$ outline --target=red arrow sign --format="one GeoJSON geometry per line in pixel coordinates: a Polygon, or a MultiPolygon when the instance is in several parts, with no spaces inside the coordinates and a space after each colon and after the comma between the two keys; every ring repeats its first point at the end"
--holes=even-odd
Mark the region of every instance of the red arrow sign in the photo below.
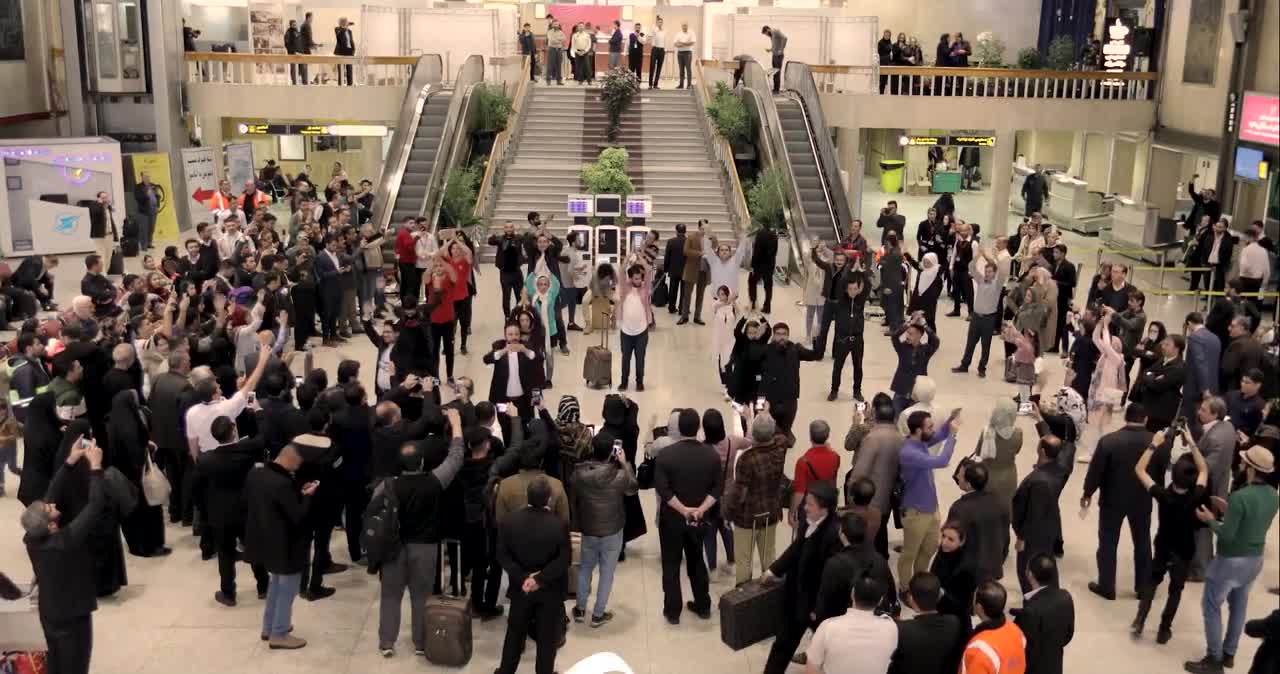
{"type": "Polygon", "coordinates": [[[193,192],[192,197],[195,200],[202,203],[211,199],[218,193],[214,190],[206,189],[198,189],[193,192]]]}

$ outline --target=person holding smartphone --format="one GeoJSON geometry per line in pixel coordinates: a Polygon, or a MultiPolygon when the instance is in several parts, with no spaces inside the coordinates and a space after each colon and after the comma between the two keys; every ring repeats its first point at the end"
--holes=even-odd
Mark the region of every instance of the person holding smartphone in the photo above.
{"type": "Polygon", "coordinates": [[[587,619],[586,609],[591,590],[591,578],[599,565],[599,582],[596,599],[590,618],[590,627],[597,628],[611,621],[614,613],[607,611],[615,570],[622,550],[626,515],[623,498],[639,493],[633,466],[626,459],[622,440],[602,431],[591,440],[591,458],[579,464],[569,479],[570,511],[574,514],[582,534],[580,565],[577,577],[569,580],[577,583],[576,604],[573,610],[574,622],[583,622],[587,619]]]}

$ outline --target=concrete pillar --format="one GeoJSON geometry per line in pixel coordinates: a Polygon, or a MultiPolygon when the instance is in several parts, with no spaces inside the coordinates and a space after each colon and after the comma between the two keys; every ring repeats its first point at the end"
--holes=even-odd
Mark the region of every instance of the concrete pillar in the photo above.
{"type": "Polygon", "coordinates": [[[850,212],[853,218],[860,218],[861,214],[863,171],[860,162],[860,130],[855,128],[837,127],[836,132],[836,144],[838,164],[848,177],[848,183],[846,191],[850,212]]]}
{"type": "Polygon", "coordinates": [[[1009,204],[1015,145],[1015,133],[1011,130],[999,130],[995,132],[996,140],[993,154],[991,172],[991,200],[988,221],[983,230],[986,240],[992,240],[997,236],[1006,234],[1009,217],[1009,204]]]}
{"type": "Polygon", "coordinates": [[[70,136],[84,136],[87,132],[87,113],[83,92],[84,86],[81,74],[79,50],[75,45],[80,39],[80,27],[75,17],[76,0],[62,0],[58,7],[63,39],[62,41],[66,99],[64,104],[67,110],[67,129],[70,136]]]}
{"type": "Polygon", "coordinates": [[[1086,141],[1086,132],[1078,130],[1073,133],[1070,165],[1068,171],[1069,175],[1073,177],[1083,176],[1084,170],[1085,151],[1086,141]]]}

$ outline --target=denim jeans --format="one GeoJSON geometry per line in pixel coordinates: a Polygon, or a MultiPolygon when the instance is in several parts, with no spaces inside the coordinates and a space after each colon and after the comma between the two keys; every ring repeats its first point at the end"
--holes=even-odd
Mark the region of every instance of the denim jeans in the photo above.
{"type": "Polygon", "coordinates": [[[580,567],[578,571],[577,584],[576,606],[580,611],[585,609],[590,594],[592,574],[598,564],[600,571],[600,578],[592,617],[602,616],[606,610],[615,572],[623,545],[623,530],[601,537],[582,535],[581,542],[580,567]]]}
{"type": "Polygon", "coordinates": [[[707,565],[710,570],[715,570],[717,566],[718,538],[723,542],[726,554],[726,564],[735,565],[735,552],[733,534],[733,530],[728,522],[722,520],[713,523],[707,530],[704,546],[706,553],[707,565]]]}
{"type": "Polygon", "coordinates": [[[1225,654],[1235,655],[1246,618],[1249,591],[1253,582],[1262,570],[1263,556],[1251,557],[1217,557],[1209,565],[1206,573],[1202,601],[1202,609],[1208,655],[1218,660],[1225,654]],[[1221,606],[1224,600],[1228,603],[1229,613],[1225,639],[1222,634],[1221,606]]]}
{"type": "Polygon", "coordinates": [[[282,637],[288,635],[292,622],[292,605],[299,592],[301,581],[301,573],[287,574],[278,574],[272,573],[269,580],[267,596],[265,601],[262,633],[272,637],[282,637]]]}
{"type": "Polygon", "coordinates": [[[358,294],[360,305],[358,309],[362,312],[367,305],[371,311],[379,304],[376,300],[377,292],[377,280],[381,274],[381,270],[373,270],[371,271],[365,271],[359,279],[358,294]]]}

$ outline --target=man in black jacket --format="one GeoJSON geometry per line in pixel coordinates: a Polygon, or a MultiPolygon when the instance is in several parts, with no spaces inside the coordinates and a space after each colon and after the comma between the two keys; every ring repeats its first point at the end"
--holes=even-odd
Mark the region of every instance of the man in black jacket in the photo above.
{"type": "Polygon", "coordinates": [[[758,232],[753,242],[748,280],[748,294],[752,309],[756,309],[757,299],[757,283],[763,283],[764,289],[764,300],[762,312],[766,314],[770,313],[773,293],[773,278],[778,250],[778,237],[770,228],[765,227],[758,232]]]}
{"type": "Polygon", "coordinates": [[[169,520],[174,523],[181,522],[189,526],[193,519],[193,461],[182,424],[185,419],[185,398],[192,391],[188,377],[191,367],[190,356],[184,351],[175,351],[169,355],[168,371],[157,376],[152,382],[148,403],[153,419],[173,421],[153,424],[151,441],[156,443],[171,485],[169,505],[169,520]]]}
{"type": "Polygon", "coordinates": [[[917,311],[901,326],[892,334],[892,343],[898,355],[898,363],[891,381],[895,416],[914,403],[911,398],[917,377],[928,375],[928,363],[939,348],[939,341],[937,336],[929,327],[922,311],[917,311]]]}
{"type": "MultiPolygon", "coordinates": [[[[307,539],[303,524],[313,495],[320,483],[312,481],[298,487],[292,476],[304,465],[298,444],[292,443],[284,448],[272,463],[252,469],[245,482],[244,496],[247,506],[245,533],[245,557],[252,563],[262,565],[270,573],[261,637],[273,649],[298,649],[306,646],[306,641],[292,634],[292,605],[300,587],[301,573],[307,562],[307,539]]],[[[296,442],[321,445],[327,442],[327,438],[307,435],[299,438],[296,442]]]]}
{"type": "Polygon", "coordinates": [[[1072,640],[1074,633],[1074,604],[1069,592],[1059,587],[1057,563],[1050,552],[1037,554],[1031,558],[1026,569],[1021,575],[1025,576],[1030,589],[1024,589],[1023,608],[1015,613],[1015,623],[1021,630],[1025,639],[1026,672],[1034,674],[1062,674],[1064,649],[1072,640]]]}
{"type": "Polygon", "coordinates": [[[101,317],[112,313],[118,310],[115,304],[117,297],[117,291],[115,286],[103,272],[103,264],[102,257],[96,254],[92,254],[85,257],[86,274],[82,279],[80,286],[80,294],[90,297],[94,303],[95,315],[101,317]]]}
{"type": "MultiPolygon", "coordinates": [[[[1125,427],[1101,437],[1089,466],[1080,503],[1082,510],[1090,507],[1094,493],[1100,491],[1099,537],[1097,555],[1098,581],[1088,583],[1089,591],[1110,601],[1115,599],[1116,551],[1122,523],[1127,519],[1134,546],[1135,583],[1141,586],[1150,575],[1151,559],[1151,500],[1134,472],[1139,459],[1152,440],[1152,433],[1145,428],[1147,413],[1140,403],[1130,403],[1125,412],[1125,427]]],[[[1163,480],[1165,465],[1151,466],[1153,479],[1163,480]]]]}
{"type": "Polygon", "coordinates": [[[634,23],[633,32],[628,35],[628,69],[635,77],[638,81],[642,80],[643,51],[646,38],[640,23],[634,23]]]}
{"type": "Polygon", "coordinates": [[[1145,370],[1139,372],[1134,394],[1148,411],[1147,430],[1153,433],[1167,429],[1177,417],[1182,399],[1182,388],[1185,378],[1185,363],[1182,358],[1186,339],[1181,335],[1168,335],[1159,345],[1161,360],[1145,370]]]}
{"type": "MultiPolygon", "coordinates": [[[[220,443],[217,448],[200,455],[200,472],[208,524],[213,528],[217,547],[220,588],[214,595],[215,601],[230,608],[236,606],[236,541],[244,538],[245,516],[244,487],[248,474],[255,463],[263,461],[264,455],[261,439],[255,438],[238,439],[234,421],[227,417],[218,417],[211,425],[211,434],[220,443]]],[[[257,585],[257,593],[260,600],[266,597],[269,580],[265,568],[258,563],[251,566],[257,585]]]]}
{"type": "Polygon", "coordinates": [[[820,331],[814,342],[813,347],[820,359],[825,352],[828,333],[836,311],[836,305],[844,292],[844,277],[850,273],[847,255],[841,248],[831,252],[831,261],[826,261],[820,253],[825,252],[820,245],[811,251],[812,261],[824,272],[823,289],[824,305],[820,331]]]}
{"type": "Polygon", "coordinates": [[[527,488],[528,507],[508,515],[499,531],[497,557],[509,579],[511,607],[501,660],[494,674],[514,674],[521,658],[531,621],[537,631],[535,638],[537,649],[535,674],[553,674],[557,645],[563,634],[563,602],[567,593],[571,550],[568,524],[550,510],[551,487],[545,477],[534,478],[527,488]]]}
{"type": "Polygon", "coordinates": [[[503,231],[501,235],[495,234],[489,237],[488,244],[496,247],[495,256],[495,265],[499,271],[499,275],[502,297],[503,317],[509,316],[512,299],[519,301],[520,291],[524,286],[524,275],[521,268],[523,261],[523,244],[515,229],[514,223],[508,221],[503,224],[503,231]]]}
{"type": "Polygon", "coordinates": [[[1057,285],[1057,311],[1056,340],[1049,352],[1066,352],[1069,347],[1069,341],[1066,323],[1067,314],[1074,296],[1078,280],[1076,264],[1067,259],[1068,250],[1066,244],[1058,244],[1053,251],[1053,262],[1050,269],[1054,280],[1057,285]]]}
{"type": "Polygon", "coordinates": [[[882,230],[881,246],[885,245],[889,233],[891,232],[897,235],[899,240],[905,240],[905,217],[898,212],[898,205],[895,199],[887,202],[886,207],[881,210],[877,220],[876,226],[882,230]]]}
{"type": "Polygon", "coordinates": [[[1024,596],[1032,588],[1030,575],[1027,571],[1027,563],[1041,553],[1053,555],[1055,544],[1063,535],[1058,497],[1061,473],[1057,459],[1063,443],[1060,439],[1052,435],[1041,437],[1037,450],[1037,463],[1035,469],[1024,478],[1013,495],[1012,508],[1012,526],[1016,541],[1016,568],[1024,596]]]}
{"type": "Polygon", "coordinates": [[[511,403],[517,405],[525,419],[532,418],[531,394],[534,389],[541,386],[543,376],[541,359],[521,342],[520,327],[515,324],[507,324],[504,329],[505,341],[495,342],[490,351],[484,354],[483,363],[493,366],[494,370],[490,385],[489,400],[494,403],[511,403]]]}
{"type": "Polygon", "coordinates": [[[964,494],[952,504],[945,521],[950,522],[960,522],[964,528],[965,549],[967,557],[973,562],[976,580],[980,584],[987,580],[999,580],[1003,575],[1003,564],[1008,552],[1010,520],[1007,502],[1002,502],[999,496],[987,490],[989,474],[986,466],[979,462],[968,462],[959,473],[956,480],[964,494]]]}
{"type": "Polygon", "coordinates": [[[373,410],[366,403],[366,394],[362,385],[354,381],[344,384],[342,391],[347,406],[334,414],[330,425],[329,434],[340,450],[342,459],[339,496],[344,514],[348,552],[352,561],[358,563],[363,559],[360,541],[363,514],[369,502],[368,486],[370,482],[373,421],[373,410]]]}
{"type": "Polygon", "coordinates": [[[687,229],[685,224],[681,223],[676,226],[676,235],[667,242],[663,262],[663,270],[668,282],[668,314],[677,314],[685,260],[684,248],[687,229]]]}
{"type": "Polygon", "coordinates": [[[867,521],[856,513],[846,513],[839,518],[839,536],[843,549],[827,560],[823,568],[815,613],[817,622],[846,613],[855,581],[865,575],[873,576],[886,591],[878,605],[878,609],[891,611],[896,605],[895,584],[886,559],[867,544],[867,521]]]}
{"type": "Polygon", "coordinates": [[[537,82],[537,51],[535,39],[529,23],[524,23],[521,30],[518,35],[518,42],[521,55],[526,56],[530,59],[530,68],[529,73],[531,81],[537,82]]]}
{"type": "MultiPolygon", "coordinates": [[[[301,53],[301,38],[296,19],[288,21],[288,27],[284,34],[284,45],[286,50],[286,54],[292,55],[301,53]]],[[[290,69],[291,83],[295,85],[298,84],[298,67],[305,68],[305,64],[290,63],[290,69]]],[[[305,85],[305,73],[303,79],[305,85]]]]}
{"type": "Polygon", "coordinates": [[[889,668],[889,674],[952,674],[958,670],[969,626],[962,625],[958,616],[938,613],[937,607],[942,594],[940,582],[936,575],[926,572],[919,572],[911,579],[906,601],[916,616],[898,623],[898,644],[889,668]]]}
{"type": "Polygon", "coordinates": [[[718,453],[710,446],[695,440],[701,423],[697,411],[684,409],[677,414],[677,424],[682,440],[663,449],[654,462],[654,484],[659,503],[658,528],[661,557],[664,604],[663,613],[669,623],[678,624],[682,610],[686,607],[705,620],[712,616],[708,574],[703,551],[704,530],[702,523],[704,516],[721,498],[723,487],[723,472],[718,453]],[[682,605],[682,591],[678,574],[682,560],[686,563],[693,599],[682,605]]]}
{"type": "Polygon", "coordinates": [[[797,403],[800,393],[800,381],[799,366],[801,361],[815,361],[821,359],[821,352],[789,341],[789,325],[780,322],[773,325],[772,338],[766,349],[762,367],[761,389],[769,403],[769,410],[780,430],[790,435],[797,411],[797,403]]]}
{"type": "Polygon", "coordinates": [[[21,515],[20,522],[25,533],[23,540],[39,586],[38,611],[47,644],[49,672],[83,674],[89,673],[93,636],[92,614],[97,608],[94,559],[87,542],[103,511],[105,498],[102,466],[103,451],[90,439],[86,445],[74,445],[64,464],[59,466],[50,486],[51,493],[56,483],[68,478],[70,467],[83,459],[90,465],[88,503],[71,522],[63,523],[57,506],[42,500],[34,500],[21,515]]]}
{"type": "Polygon", "coordinates": [[[292,394],[284,375],[278,372],[268,372],[263,376],[257,416],[258,437],[263,442],[265,454],[269,458],[273,458],[290,442],[296,437],[309,431],[306,415],[293,404],[292,394]]]}
{"type": "MultiPolygon", "coordinates": [[[[334,56],[353,56],[355,52],[353,33],[350,26],[354,25],[344,17],[340,17],[334,29],[335,37],[334,56]]],[[[338,85],[345,85],[349,86],[353,84],[353,65],[349,63],[337,66],[338,80],[338,85]],[[345,73],[345,82],[343,77],[345,73]]]]}
{"type": "Polygon", "coordinates": [[[979,247],[971,225],[962,220],[956,220],[954,235],[951,239],[952,243],[950,259],[952,284],[951,288],[955,306],[946,316],[959,317],[961,304],[967,306],[971,316],[973,311],[973,289],[970,270],[976,251],[979,247]]]}
{"type": "MultiPolygon", "coordinates": [[[[305,12],[303,23],[299,30],[298,54],[311,54],[312,50],[320,46],[322,46],[313,39],[313,16],[311,12],[305,12]]],[[[305,85],[309,83],[308,76],[307,64],[303,63],[298,65],[298,77],[301,84],[305,85]]]]}
{"type": "Polygon", "coordinates": [[[830,391],[827,399],[832,402],[837,398],[846,359],[851,359],[853,367],[853,398],[860,402],[864,401],[862,392],[864,343],[865,305],[870,290],[863,274],[856,272],[845,277],[845,292],[836,306],[834,313],[835,334],[832,342],[833,362],[830,391]]]}

